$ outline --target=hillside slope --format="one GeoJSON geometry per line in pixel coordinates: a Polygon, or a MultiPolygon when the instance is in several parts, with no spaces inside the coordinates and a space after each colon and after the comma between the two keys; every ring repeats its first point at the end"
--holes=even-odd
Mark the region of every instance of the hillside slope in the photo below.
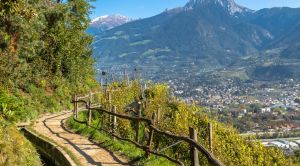
{"type": "MultiPolygon", "coordinates": [[[[168,66],[174,70],[181,70],[180,66],[196,64],[196,70],[226,68],[240,61],[245,57],[254,57],[259,55],[263,56],[265,51],[279,49],[277,53],[280,57],[299,59],[299,32],[297,26],[300,25],[300,9],[286,8],[274,8],[255,11],[240,6],[232,0],[223,0],[219,1],[215,0],[191,0],[183,7],[167,10],[160,14],[149,18],[134,21],[107,31],[102,34],[95,37],[93,45],[95,51],[93,56],[97,59],[100,64],[110,65],[121,64],[128,64],[132,66],[153,66],[159,68],[168,66]]],[[[279,58],[280,63],[285,65],[285,62],[279,58]]],[[[269,61],[277,61],[278,59],[271,59],[269,61]]],[[[261,65],[254,62],[256,66],[261,65]]],[[[293,68],[293,72],[297,72],[293,68]]]]}

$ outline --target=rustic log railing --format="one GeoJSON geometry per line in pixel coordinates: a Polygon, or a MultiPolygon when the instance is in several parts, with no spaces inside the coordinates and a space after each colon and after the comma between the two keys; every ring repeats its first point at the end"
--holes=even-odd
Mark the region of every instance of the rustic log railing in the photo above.
{"type": "Polygon", "coordinates": [[[154,134],[158,134],[166,136],[177,140],[183,142],[190,144],[191,162],[192,166],[199,166],[199,160],[198,151],[205,155],[209,163],[216,166],[223,166],[225,165],[215,157],[212,152],[212,128],[210,123],[209,126],[209,130],[210,140],[209,138],[210,151],[202,145],[197,142],[197,133],[195,129],[191,128],[189,129],[190,137],[176,135],[169,132],[163,131],[156,127],[155,123],[159,118],[159,110],[157,113],[153,113],[152,119],[148,119],[141,116],[142,105],[141,102],[138,103],[137,116],[131,116],[117,113],[117,107],[111,105],[111,98],[110,93],[108,93],[109,105],[109,111],[105,109],[100,105],[92,105],[92,96],[99,93],[98,92],[94,93],[89,93],[88,95],[79,97],[75,94],[72,102],[74,105],[74,119],[76,122],[85,124],[90,127],[107,133],[113,137],[133,144],[137,147],[145,151],[146,157],[150,154],[166,158],[166,159],[179,165],[184,165],[184,163],[176,159],[174,159],[166,155],[152,149],[151,146],[154,134]],[[120,136],[116,134],[117,118],[128,120],[133,122],[136,124],[135,133],[135,139],[134,141],[120,136]],[[97,127],[91,125],[92,115],[92,111],[96,111],[100,113],[108,114],[111,129],[107,130],[102,127],[101,128],[97,127]],[[146,145],[142,145],[139,140],[140,123],[145,123],[148,129],[149,127],[149,137],[146,145]],[[88,111],[88,118],[86,121],[82,121],[78,120],[78,112],[84,109],[88,111]],[[79,108],[78,103],[81,103],[85,105],[85,108],[79,108]]]}

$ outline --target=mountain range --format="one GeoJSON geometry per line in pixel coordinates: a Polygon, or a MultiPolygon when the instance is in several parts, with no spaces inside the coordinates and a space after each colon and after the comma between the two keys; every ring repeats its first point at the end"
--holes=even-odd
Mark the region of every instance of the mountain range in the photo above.
{"type": "Polygon", "coordinates": [[[165,11],[155,16],[141,20],[127,21],[111,29],[101,30],[98,32],[93,45],[94,51],[94,56],[100,65],[115,65],[126,64],[132,66],[158,68],[167,68],[174,72],[180,70],[189,70],[188,68],[198,71],[238,70],[244,72],[250,79],[267,80],[274,80],[290,78],[300,79],[300,73],[300,8],[279,7],[255,11],[239,5],[232,0],[190,0],[185,6],[165,11]]]}
{"type": "Polygon", "coordinates": [[[96,35],[105,31],[124,24],[129,22],[133,20],[128,17],[118,14],[114,15],[105,15],[98,17],[97,17],[91,21],[90,25],[87,31],[89,33],[93,35],[96,35]]]}

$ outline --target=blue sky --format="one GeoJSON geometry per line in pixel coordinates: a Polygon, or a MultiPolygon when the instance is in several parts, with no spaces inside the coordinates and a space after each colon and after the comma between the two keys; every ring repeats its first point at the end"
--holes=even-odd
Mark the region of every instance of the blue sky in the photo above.
{"type": "MultiPolygon", "coordinates": [[[[121,14],[127,16],[131,18],[144,18],[152,16],[160,13],[167,8],[171,9],[171,8],[183,6],[189,0],[97,0],[91,4],[95,7],[91,15],[92,19],[98,16],[109,14],[121,14]]],[[[288,6],[289,7],[300,7],[300,0],[236,0],[237,3],[241,5],[255,10],[264,8],[288,6]]]]}

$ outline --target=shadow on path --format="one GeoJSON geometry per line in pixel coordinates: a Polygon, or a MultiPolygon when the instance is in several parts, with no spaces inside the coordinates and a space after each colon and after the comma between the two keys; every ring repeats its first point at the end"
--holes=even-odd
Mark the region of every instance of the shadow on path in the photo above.
{"type": "MultiPolygon", "coordinates": [[[[96,143],[90,140],[89,141],[93,144],[76,144],[69,139],[62,136],[60,132],[56,132],[52,129],[50,127],[46,122],[49,120],[53,120],[55,118],[65,115],[66,113],[47,118],[43,121],[44,126],[53,134],[60,138],[64,140],[69,144],[88,161],[88,163],[92,164],[93,165],[97,165],[102,166],[102,164],[108,164],[113,165],[117,164],[130,165],[134,163],[131,160],[129,163],[125,163],[120,160],[113,152],[108,150],[107,148],[100,146],[96,143]],[[99,147],[99,149],[101,148],[108,152],[113,158],[116,162],[117,163],[112,163],[98,162],[96,161],[83,150],[87,149],[89,148],[81,148],[77,145],[95,145],[99,147]]],[[[65,118],[60,120],[60,127],[65,131],[64,133],[65,135],[65,132],[69,132],[67,133],[78,135],[65,127],[65,121],[69,118],[65,118]]],[[[53,126],[52,124],[51,126],[53,126]]],[[[91,149],[93,149],[92,147],[91,149]]]]}

